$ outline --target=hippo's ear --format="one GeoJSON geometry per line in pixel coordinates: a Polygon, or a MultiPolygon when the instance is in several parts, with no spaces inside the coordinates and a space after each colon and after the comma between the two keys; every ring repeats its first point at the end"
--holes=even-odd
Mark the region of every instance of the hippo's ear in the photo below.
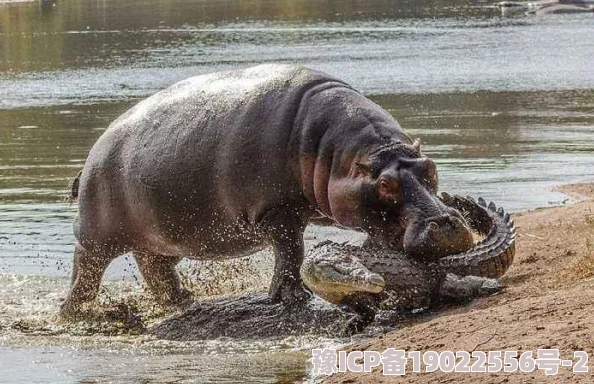
{"type": "Polygon", "coordinates": [[[399,196],[400,192],[400,187],[397,179],[390,177],[381,176],[377,182],[377,188],[380,199],[394,202],[398,201],[399,196]]]}
{"type": "Polygon", "coordinates": [[[370,165],[360,162],[355,162],[355,175],[371,176],[372,174],[372,170],[370,165]]]}

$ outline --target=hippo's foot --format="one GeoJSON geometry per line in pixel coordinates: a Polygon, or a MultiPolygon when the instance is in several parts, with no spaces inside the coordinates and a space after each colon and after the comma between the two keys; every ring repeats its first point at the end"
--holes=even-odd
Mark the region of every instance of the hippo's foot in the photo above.
{"type": "Polygon", "coordinates": [[[68,299],[61,304],[59,312],[59,318],[63,321],[71,322],[82,321],[86,320],[90,318],[94,317],[95,313],[89,309],[87,305],[75,304],[68,299]]]}
{"type": "Polygon", "coordinates": [[[193,296],[182,284],[179,275],[176,271],[175,267],[182,259],[178,257],[173,257],[150,253],[140,252],[134,252],[133,254],[142,275],[150,291],[161,306],[173,309],[184,309],[193,303],[193,296]]]}
{"type": "Polygon", "coordinates": [[[75,247],[72,278],[72,284],[66,300],[62,303],[59,314],[61,319],[69,321],[78,321],[87,319],[93,312],[89,310],[90,305],[94,303],[98,293],[102,276],[105,270],[113,259],[119,255],[116,250],[105,248],[90,250],[85,248],[78,242],[75,247]]]}
{"type": "Polygon", "coordinates": [[[163,300],[161,300],[161,304],[166,307],[181,310],[187,309],[189,307],[194,303],[194,297],[192,293],[186,289],[182,287],[173,295],[163,300]]]}
{"type": "Polygon", "coordinates": [[[60,305],[59,318],[61,321],[73,323],[80,322],[92,322],[109,321],[110,317],[109,310],[106,311],[97,307],[96,301],[80,303],[73,303],[67,299],[60,305]]]}
{"type": "Polygon", "coordinates": [[[269,298],[272,304],[280,303],[289,308],[294,308],[292,307],[300,308],[304,307],[308,303],[309,303],[312,297],[311,293],[304,288],[303,284],[299,283],[298,284],[291,280],[291,283],[281,284],[277,287],[271,286],[269,293],[269,298]]]}
{"type": "Polygon", "coordinates": [[[104,334],[108,335],[117,334],[141,334],[145,332],[146,328],[138,311],[135,305],[123,302],[106,305],[103,305],[99,308],[88,303],[86,305],[75,307],[66,302],[61,307],[59,316],[61,321],[69,323],[69,330],[76,334],[84,329],[85,334],[92,333],[104,334]]]}

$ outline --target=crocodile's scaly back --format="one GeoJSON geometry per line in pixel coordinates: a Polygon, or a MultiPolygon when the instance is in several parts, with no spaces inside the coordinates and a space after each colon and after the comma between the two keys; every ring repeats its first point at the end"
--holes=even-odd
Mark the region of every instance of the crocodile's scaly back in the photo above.
{"type": "Polygon", "coordinates": [[[513,262],[515,251],[515,241],[516,235],[514,223],[509,214],[492,202],[488,204],[480,197],[477,204],[472,197],[451,196],[444,192],[441,197],[444,203],[462,212],[466,217],[471,227],[484,236],[483,240],[465,252],[441,258],[437,263],[442,270],[462,276],[478,276],[492,278],[497,278],[503,276],[513,262]]]}

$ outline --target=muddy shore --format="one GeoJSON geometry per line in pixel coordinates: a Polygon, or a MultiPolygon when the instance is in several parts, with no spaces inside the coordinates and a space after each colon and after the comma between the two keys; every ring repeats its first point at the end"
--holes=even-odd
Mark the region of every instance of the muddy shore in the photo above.
{"type": "Polygon", "coordinates": [[[558,348],[562,359],[573,358],[573,351],[584,350],[590,354],[590,373],[574,374],[570,368],[560,367],[558,376],[547,376],[540,369],[530,373],[413,373],[410,364],[404,377],[384,377],[380,368],[366,374],[352,373],[337,374],[325,379],[325,383],[380,383],[384,382],[433,383],[539,383],[543,382],[568,383],[592,383],[592,355],[594,347],[594,184],[566,185],[558,189],[572,198],[575,203],[567,206],[537,209],[514,215],[518,233],[515,262],[502,280],[507,286],[503,293],[474,301],[470,304],[408,321],[396,330],[351,346],[347,350],[369,350],[382,351],[390,347],[412,351],[502,350],[535,351],[539,348],[558,348]]]}

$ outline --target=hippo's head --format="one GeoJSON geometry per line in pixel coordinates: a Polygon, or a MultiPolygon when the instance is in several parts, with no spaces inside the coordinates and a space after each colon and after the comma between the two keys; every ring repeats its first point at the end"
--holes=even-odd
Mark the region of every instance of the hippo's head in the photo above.
{"type": "Polygon", "coordinates": [[[331,197],[331,202],[336,208],[332,210],[337,220],[345,225],[356,226],[354,222],[348,222],[348,215],[357,217],[361,228],[369,234],[370,244],[397,250],[403,250],[413,257],[431,260],[467,250],[473,246],[472,232],[462,215],[454,209],[445,205],[436,197],[438,179],[435,162],[421,154],[420,145],[418,140],[411,144],[390,142],[380,146],[367,154],[352,165],[350,178],[356,192],[342,201],[340,193],[331,197]],[[340,208],[348,206],[357,207],[345,215],[341,215],[340,208]]]}

